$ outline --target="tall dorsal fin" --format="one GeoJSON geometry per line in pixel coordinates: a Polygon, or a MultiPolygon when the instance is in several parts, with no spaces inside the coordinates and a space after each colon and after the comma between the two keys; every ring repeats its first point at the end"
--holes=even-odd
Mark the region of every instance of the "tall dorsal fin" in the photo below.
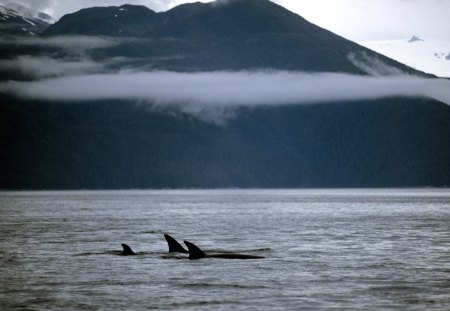
{"type": "Polygon", "coordinates": [[[169,249],[169,253],[173,252],[186,253],[190,253],[179,244],[174,238],[167,234],[164,234],[164,236],[168,244],[169,249]]]}
{"type": "Polygon", "coordinates": [[[135,254],[131,248],[132,247],[130,247],[126,244],[121,243],[123,244],[121,244],[123,248],[123,255],[135,255],[135,254]]]}
{"type": "Polygon", "coordinates": [[[207,257],[207,255],[198,247],[192,243],[187,241],[184,241],[189,250],[189,259],[193,260],[194,259],[198,259],[207,257]]]}

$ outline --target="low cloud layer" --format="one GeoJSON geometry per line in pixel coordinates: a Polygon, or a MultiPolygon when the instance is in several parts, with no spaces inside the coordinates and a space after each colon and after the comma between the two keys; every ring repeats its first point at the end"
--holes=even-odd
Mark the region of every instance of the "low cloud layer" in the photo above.
{"type": "Polygon", "coordinates": [[[366,100],[388,97],[424,97],[433,98],[450,105],[450,81],[441,79],[429,79],[403,75],[383,77],[363,76],[338,73],[313,73],[274,71],[248,72],[218,72],[184,73],[157,71],[155,72],[123,72],[116,74],[93,74],[53,78],[29,82],[20,82],[12,81],[0,83],[0,92],[11,94],[24,98],[59,101],[86,101],[119,99],[124,100],[146,101],[158,105],[192,107],[200,107],[208,109],[236,107],[241,106],[263,106],[317,103],[343,101],[366,100]]]}
{"type": "Polygon", "coordinates": [[[104,48],[116,45],[122,42],[120,39],[108,37],[102,37],[70,35],[70,36],[35,37],[12,36],[0,37],[0,45],[13,45],[26,47],[29,46],[35,46],[55,48],[61,49],[71,54],[78,55],[83,55],[86,51],[98,48],[104,48]]]}
{"type": "Polygon", "coordinates": [[[20,72],[28,77],[35,78],[44,78],[82,74],[91,73],[96,73],[102,70],[103,65],[87,59],[73,60],[64,60],[45,57],[20,56],[11,60],[0,60],[0,71],[20,72]]]}

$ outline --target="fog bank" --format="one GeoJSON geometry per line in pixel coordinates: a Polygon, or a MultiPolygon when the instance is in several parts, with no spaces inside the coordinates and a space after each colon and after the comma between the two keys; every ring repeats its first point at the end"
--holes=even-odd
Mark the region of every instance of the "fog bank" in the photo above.
{"type": "Polygon", "coordinates": [[[303,104],[334,101],[374,99],[393,96],[412,97],[430,97],[450,104],[450,81],[442,79],[432,79],[409,76],[392,76],[382,77],[364,76],[336,73],[312,73],[279,71],[239,72],[216,72],[184,73],[161,71],[154,72],[123,72],[116,74],[90,74],[46,79],[29,82],[19,82],[11,81],[0,84],[0,91],[26,98],[49,100],[76,101],[117,99],[148,100],[163,104],[189,103],[207,105],[256,106],[262,105],[303,104]]]}

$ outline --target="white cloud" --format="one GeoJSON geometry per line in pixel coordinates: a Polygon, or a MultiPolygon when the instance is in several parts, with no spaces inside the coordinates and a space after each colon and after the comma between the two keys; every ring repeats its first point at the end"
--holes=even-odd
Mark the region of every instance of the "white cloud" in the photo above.
{"type": "Polygon", "coordinates": [[[291,105],[375,99],[387,97],[427,97],[437,99],[450,105],[450,81],[441,79],[429,79],[410,76],[392,76],[384,77],[362,76],[339,73],[315,73],[272,71],[244,72],[216,72],[184,73],[157,71],[155,72],[124,72],[117,74],[98,74],[63,77],[30,82],[16,82],[12,81],[0,83],[0,91],[25,98],[60,101],[85,101],[118,99],[145,102],[158,107],[175,107],[185,112],[204,116],[206,111],[213,116],[215,111],[223,111],[242,106],[250,107],[284,105],[291,105]]]}
{"type": "Polygon", "coordinates": [[[71,54],[83,54],[88,50],[113,46],[120,43],[120,39],[105,37],[70,35],[72,36],[34,37],[28,37],[16,36],[0,37],[0,44],[26,46],[38,46],[60,48],[71,54]]]}
{"type": "Polygon", "coordinates": [[[11,60],[0,60],[0,70],[20,72],[28,77],[35,78],[43,78],[72,75],[92,73],[101,71],[103,69],[103,65],[90,60],[80,59],[82,60],[67,60],[55,59],[48,57],[20,56],[11,60]]]}

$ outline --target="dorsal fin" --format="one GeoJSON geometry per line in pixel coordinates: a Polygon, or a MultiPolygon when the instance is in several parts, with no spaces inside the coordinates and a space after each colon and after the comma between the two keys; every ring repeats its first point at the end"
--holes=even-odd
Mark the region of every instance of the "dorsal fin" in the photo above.
{"type": "Polygon", "coordinates": [[[131,248],[132,247],[130,247],[126,244],[121,243],[123,244],[121,244],[123,248],[123,255],[135,255],[135,254],[131,248]]]}
{"type": "Polygon", "coordinates": [[[190,253],[182,247],[174,238],[167,234],[164,234],[164,236],[168,244],[169,249],[169,253],[173,252],[186,253],[190,253]]]}
{"type": "Polygon", "coordinates": [[[192,243],[187,241],[184,241],[189,250],[189,259],[193,260],[194,259],[198,259],[207,257],[207,255],[198,247],[192,243]]]}

